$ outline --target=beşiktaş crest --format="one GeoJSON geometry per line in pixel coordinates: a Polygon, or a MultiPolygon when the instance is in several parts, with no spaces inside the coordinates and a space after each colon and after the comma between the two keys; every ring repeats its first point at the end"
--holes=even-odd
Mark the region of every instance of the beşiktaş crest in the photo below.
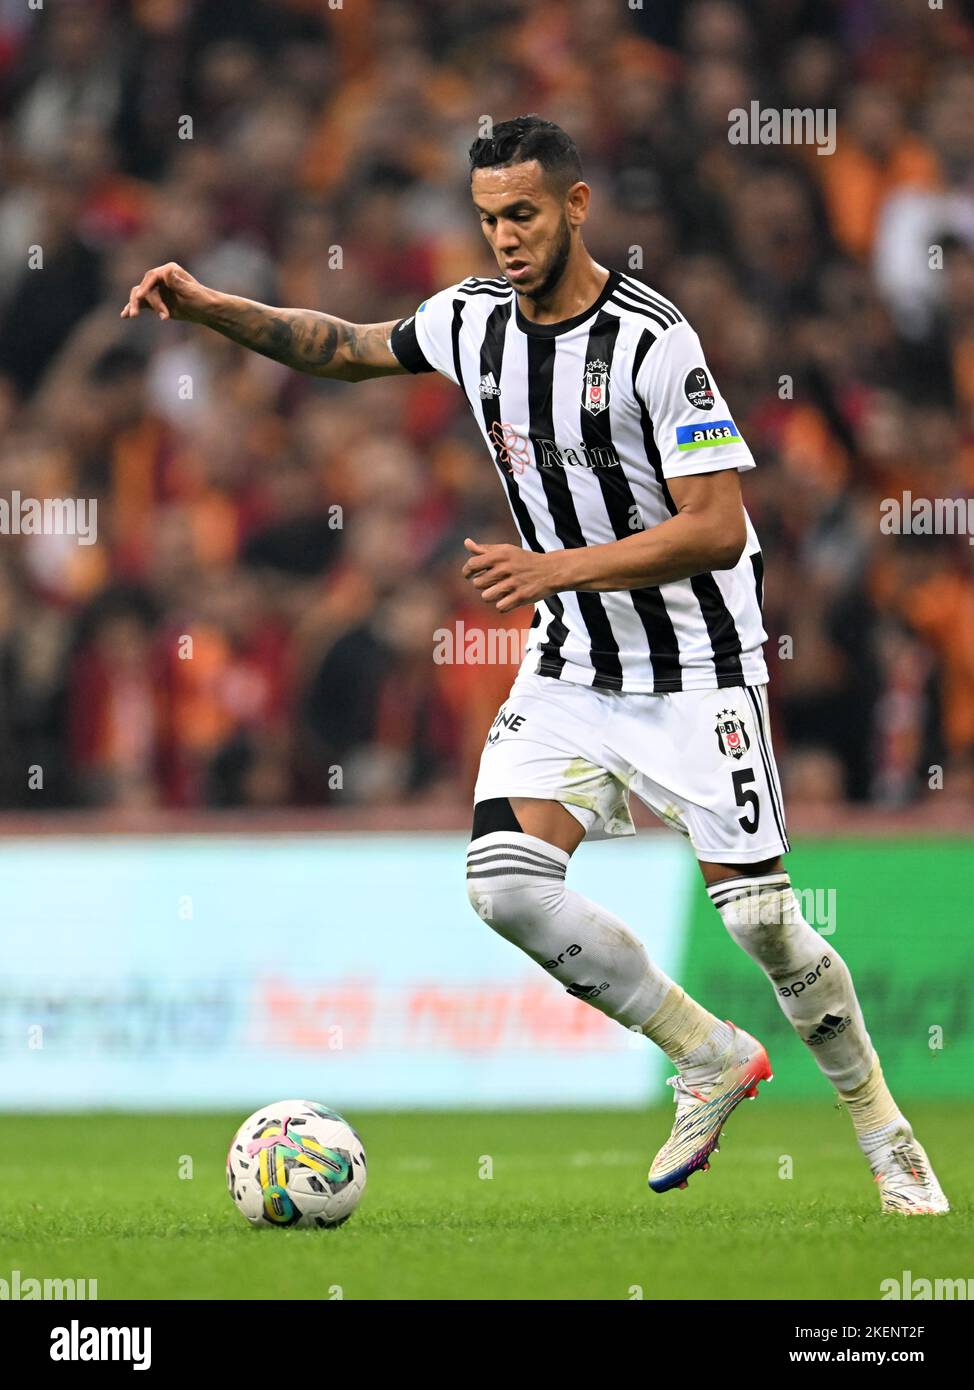
{"type": "Polygon", "coordinates": [[[594,415],[607,408],[609,403],[609,371],[607,363],[601,360],[594,360],[586,364],[581,402],[584,409],[594,415]]]}
{"type": "Polygon", "coordinates": [[[722,753],[739,760],[750,747],[750,741],[743,722],[733,710],[726,709],[719,712],[716,728],[718,743],[722,753]]]}

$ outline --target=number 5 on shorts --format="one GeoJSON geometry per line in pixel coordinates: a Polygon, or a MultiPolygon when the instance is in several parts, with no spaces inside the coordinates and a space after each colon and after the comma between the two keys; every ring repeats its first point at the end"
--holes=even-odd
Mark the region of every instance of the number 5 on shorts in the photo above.
{"type": "Polygon", "coordinates": [[[755,780],[755,774],[753,769],[739,769],[732,772],[736,803],[740,807],[753,807],[753,819],[743,816],[738,818],[739,824],[749,834],[754,834],[758,828],[760,812],[758,794],[753,788],[745,790],[746,784],[755,780]]]}

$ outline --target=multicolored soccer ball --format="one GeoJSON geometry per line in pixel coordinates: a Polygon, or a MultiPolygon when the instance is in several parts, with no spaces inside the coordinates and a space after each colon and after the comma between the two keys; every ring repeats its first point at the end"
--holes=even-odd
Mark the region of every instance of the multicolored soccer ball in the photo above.
{"type": "Polygon", "coordinates": [[[341,1116],[323,1104],[301,1100],[286,1100],[261,1108],[245,1120],[232,1140],[227,1157],[227,1186],[242,1215],[253,1225],[284,1227],[335,1227],[346,1221],[360,1200],[366,1183],[366,1157],[361,1138],[341,1116]]]}

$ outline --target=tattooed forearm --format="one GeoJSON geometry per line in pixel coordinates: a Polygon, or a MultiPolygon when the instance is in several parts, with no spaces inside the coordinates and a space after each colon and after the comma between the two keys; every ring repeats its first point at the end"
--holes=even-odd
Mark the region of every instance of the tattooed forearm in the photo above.
{"type": "Polygon", "coordinates": [[[251,314],[252,323],[251,332],[253,345],[260,351],[287,365],[312,370],[326,366],[333,361],[340,339],[340,323],[317,313],[294,311],[282,311],[272,314],[262,328],[258,316],[251,314]]]}
{"type": "Polygon", "coordinates": [[[200,321],[241,345],[297,370],[323,376],[352,381],[399,372],[403,370],[386,343],[393,324],[357,325],[316,311],[273,308],[234,296],[219,295],[200,321]]]}
{"type": "Polygon", "coordinates": [[[276,309],[227,296],[206,317],[207,325],[241,345],[298,370],[312,371],[326,367],[333,361],[339,342],[340,321],[312,311],[276,309]]]}

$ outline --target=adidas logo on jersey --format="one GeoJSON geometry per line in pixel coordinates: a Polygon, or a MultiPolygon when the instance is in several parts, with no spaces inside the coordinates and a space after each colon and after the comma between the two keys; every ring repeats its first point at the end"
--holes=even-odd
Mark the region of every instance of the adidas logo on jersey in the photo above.
{"type": "Polygon", "coordinates": [[[500,390],[496,383],[493,372],[489,372],[481,377],[479,384],[479,395],[484,399],[500,396],[500,390]]]}

